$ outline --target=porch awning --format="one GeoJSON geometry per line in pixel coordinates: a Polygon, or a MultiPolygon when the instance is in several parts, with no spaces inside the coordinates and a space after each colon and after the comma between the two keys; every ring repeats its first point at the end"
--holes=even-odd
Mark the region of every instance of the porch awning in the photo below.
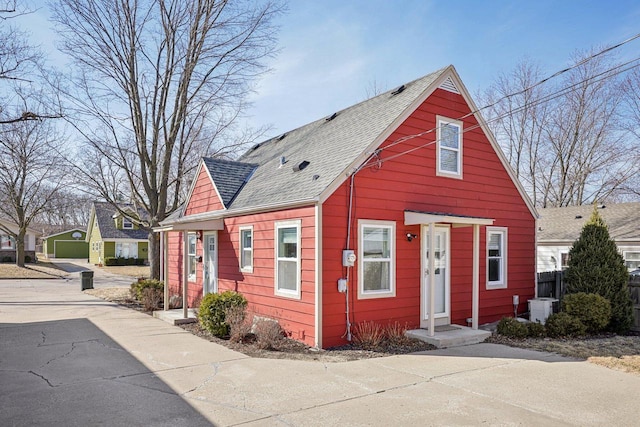
{"type": "Polygon", "coordinates": [[[465,227],[475,225],[492,225],[495,220],[490,218],[486,218],[466,216],[462,216],[445,213],[421,212],[419,211],[405,210],[405,225],[412,225],[436,223],[447,223],[452,224],[453,227],[465,227]]]}
{"type": "Polygon", "coordinates": [[[154,231],[181,231],[204,230],[224,230],[224,224],[222,219],[209,219],[207,220],[197,220],[187,221],[173,222],[169,224],[164,224],[159,227],[155,228],[154,227],[154,231]]]}

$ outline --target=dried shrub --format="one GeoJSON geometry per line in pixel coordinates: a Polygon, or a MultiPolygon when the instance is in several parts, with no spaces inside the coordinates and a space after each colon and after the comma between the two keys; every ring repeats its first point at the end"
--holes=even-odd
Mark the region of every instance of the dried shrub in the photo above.
{"type": "Polygon", "coordinates": [[[553,338],[583,336],[586,332],[586,328],[580,320],[564,312],[551,314],[545,322],[545,326],[548,336],[553,338]]]}
{"type": "Polygon", "coordinates": [[[152,279],[146,279],[142,280],[139,280],[131,284],[130,288],[133,297],[142,302],[143,296],[145,289],[149,288],[157,290],[164,293],[164,282],[158,280],[152,279]]]}
{"type": "Polygon", "coordinates": [[[378,348],[384,339],[385,333],[383,329],[379,324],[372,321],[367,321],[358,323],[355,325],[353,333],[353,340],[355,344],[357,344],[364,349],[368,349],[372,350],[378,348]]]}
{"type": "Polygon", "coordinates": [[[156,310],[160,308],[160,304],[163,300],[163,291],[161,291],[152,287],[147,287],[143,289],[142,294],[141,302],[143,306],[144,311],[152,311],[156,310]]]}
{"type": "Polygon", "coordinates": [[[252,325],[248,318],[247,319],[246,306],[238,305],[227,308],[225,312],[226,322],[229,326],[229,339],[233,342],[243,342],[245,339],[251,332],[252,325]]]}
{"type": "Polygon", "coordinates": [[[408,328],[407,322],[403,325],[396,321],[388,324],[384,328],[384,337],[388,340],[390,344],[395,345],[400,345],[406,342],[408,339],[405,334],[408,328]]]}
{"type": "Polygon", "coordinates": [[[527,326],[523,323],[512,317],[504,317],[497,323],[497,333],[504,336],[521,339],[526,338],[528,334],[527,326]]]}
{"type": "Polygon", "coordinates": [[[277,349],[280,342],[284,338],[282,329],[277,321],[270,319],[258,319],[252,328],[256,338],[256,346],[260,349],[266,350],[271,349],[277,349]]]}
{"type": "Polygon", "coordinates": [[[169,299],[169,309],[177,309],[182,308],[182,297],[178,295],[171,295],[169,299]]]}

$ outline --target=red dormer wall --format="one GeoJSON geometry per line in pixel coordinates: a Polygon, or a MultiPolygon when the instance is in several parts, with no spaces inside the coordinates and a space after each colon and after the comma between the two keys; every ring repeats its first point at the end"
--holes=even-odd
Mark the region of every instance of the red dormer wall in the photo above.
{"type": "Polygon", "coordinates": [[[193,190],[187,204],[185,211],[185,216],[207,212],[221,210],[225,209],[211,180],[205,168],[203,166],[199,173],[193,190]]]}

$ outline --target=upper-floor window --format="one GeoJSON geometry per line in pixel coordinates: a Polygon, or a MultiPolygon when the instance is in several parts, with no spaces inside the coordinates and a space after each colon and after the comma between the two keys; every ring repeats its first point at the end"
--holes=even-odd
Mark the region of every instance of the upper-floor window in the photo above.
{"type": "Polygon", "coordinates": [[[249,226],[245,227],[240,227],[240,267],[241,271],[248,272],[253,272],[253,227],[249,226]]]}
{"type": "Polygon", "coordinates": [[[358,285],[358,298],[389,297],[395,296],[395,222],[383,221],[361,220],[359,224],[359,233],[358,258],[359,262],[358,285]]]}
{"type": "Polygon", "coordinates": [[[133,224],[128,218],[124,217],[123,216],[123,221],[122,225],[123,229],[133,229],[133,224]]]}
{"type": "Polygon", "coordinates": [[[437,119],[437,129],[436,133],[437,145],[436,153],[437,169],[437,175],[458,178],[462,178],[462,122],[438,116],[437,119]]]}
{"type": "Polygon", "coordinates": [[[275,268],[275,276],[276,294],[286,296],[300,297],[300,262],[301,254],[300,241],[301,221],[297,220],[276,223],[275,228],[276,261],[275,268]]]}
{"type": "Polygon", "coordinates": [[[507,288],[507,229],[503,227],[487,227],[487,288],[507,288]]]}

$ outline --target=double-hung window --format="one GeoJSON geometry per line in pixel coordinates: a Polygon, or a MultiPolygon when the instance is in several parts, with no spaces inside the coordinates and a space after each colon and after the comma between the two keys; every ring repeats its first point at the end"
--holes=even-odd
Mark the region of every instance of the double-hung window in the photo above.
{"type": "Polygon", "coordinates": [[[626,251],[623,253],[623,257],[625,261],[626,267],[631,271],[640,268],[640,252],[634,251],[626,251]]]}
{"type": "Polygon", "coordinates": [[[507,229],[502,227],[487,227],[487,288],[507,288],[507,229]]]}
{"type": "Polygon", "coordinates": [[[275,223],[275,241],[276,253],[275,276],[275,291],[277,295],[299,298],[301,293],[300,288],[300,284],[301,232],[301,220],[275,223]]]}
{"type": "Polygon", "coordinates": [[[358,287],[358,298],[391,297],[395,296],[395,222],[381,221],[361,220],[359,224],[359,234],[358,257],[359,262],[358,287]]]}
{"type": "Polygon", "coordinates": [[[240,267],[241,271],[246,272],[253,272],[253,227],[249,226],[244,227],[240,227],[240,267]]]}
{"type": "Polygon", "coordinates": [[[458,178],[462,178],[462,122],[437,116],[437,129],[436,133],[437,145],[436,153],[437,171],[437,175],[458,178]]]}
{"type": "Polygon", "coordinates": [[[196,267],[197,263],[196,254],[196,250],[197,244],[196,246],[197,238],[196,233],[188,233],[187,239],[188,273],[188,280],[196,280],[196,267]]]}
{"type": "Polygon", "coordinates": [[[133,225],[132,221],[125,217],[123,217],[123,221],[122,225],[123,229],[133,229],[133,225]]]}

